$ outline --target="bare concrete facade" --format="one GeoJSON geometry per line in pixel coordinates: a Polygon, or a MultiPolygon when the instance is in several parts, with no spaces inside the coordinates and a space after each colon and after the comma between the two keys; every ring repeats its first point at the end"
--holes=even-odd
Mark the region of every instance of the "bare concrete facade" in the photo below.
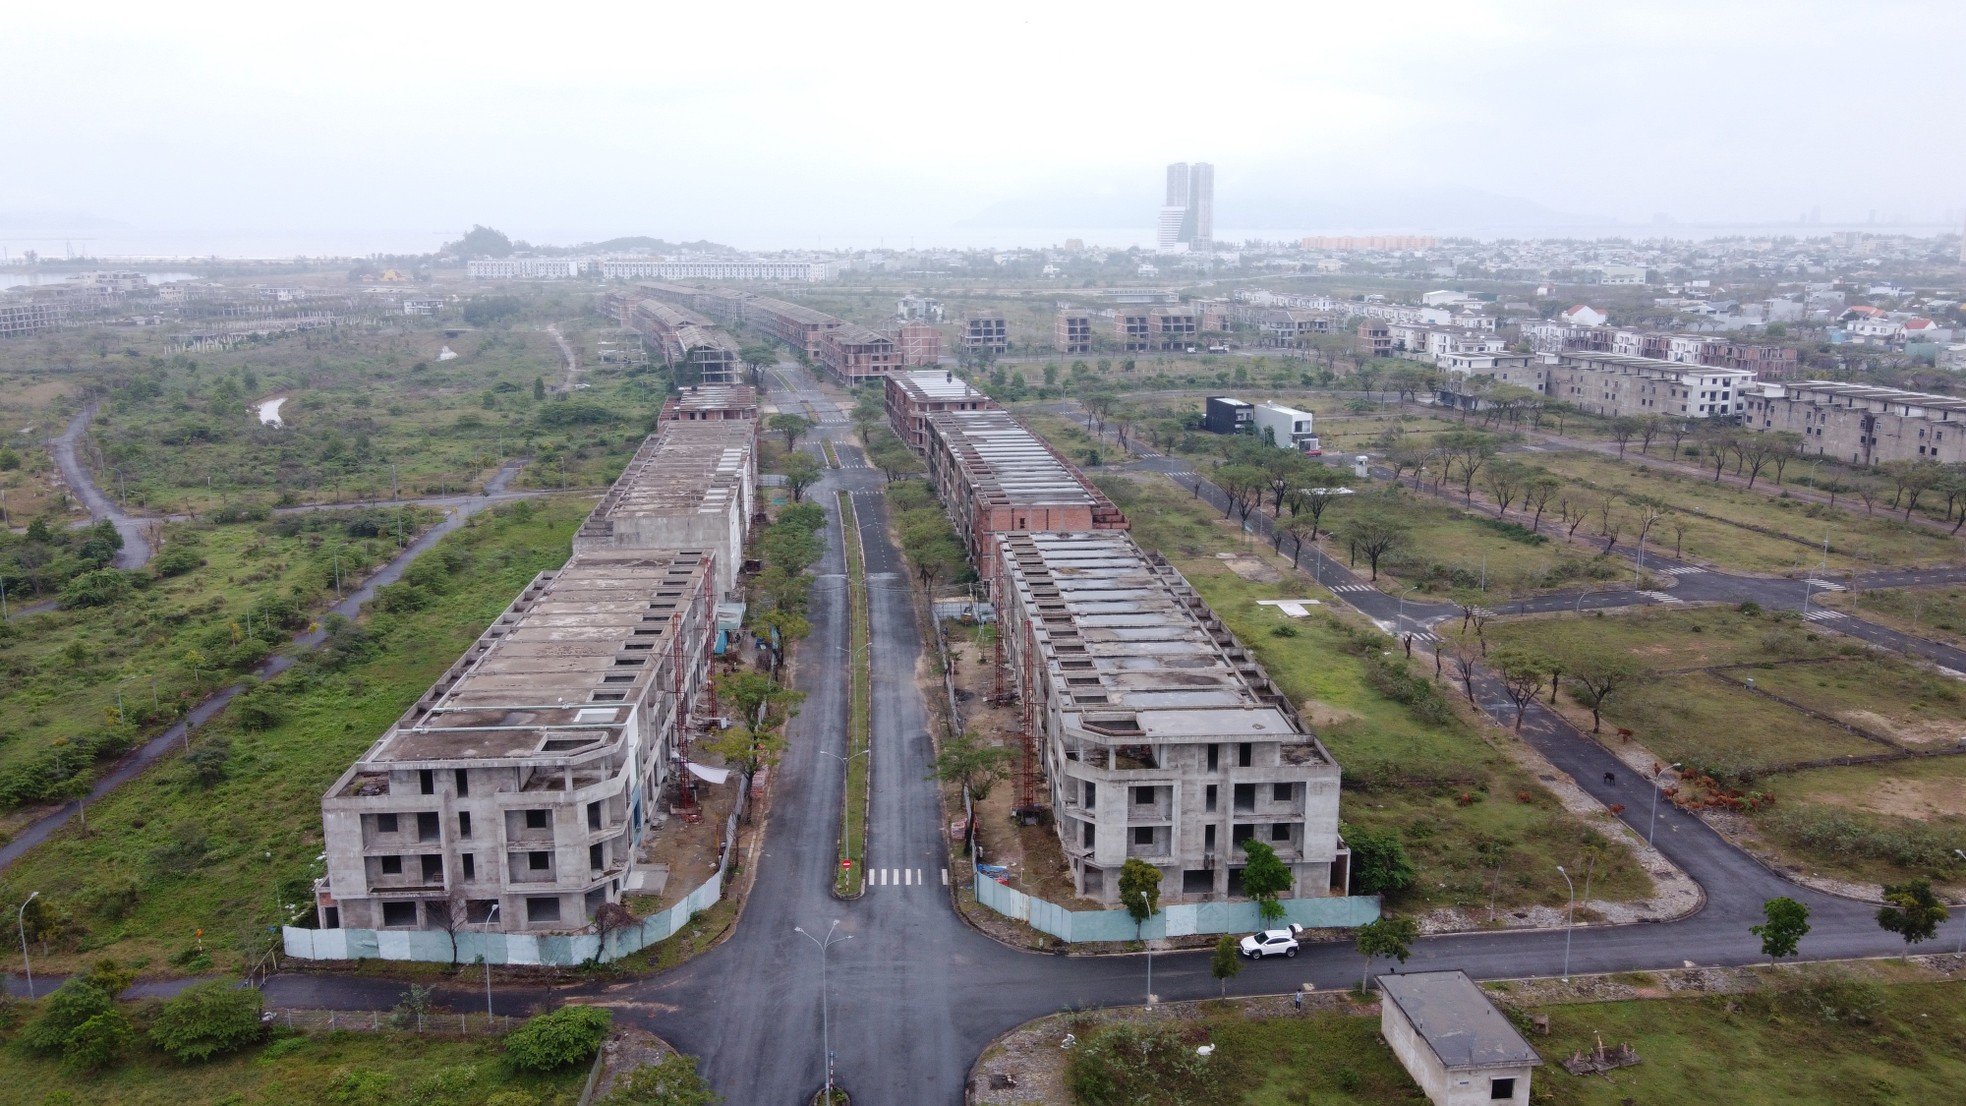
{"type": "Polygon", "coordinates": [[[531,932],[580,930],[603,903],[618,901],[640,840],[666,809],[663,792],[683,766],[679,743],[697,722],[694,707],[705,684],[715,622],[711,554],[706,550],[588,552],[556,572],[541,573],[455,664],[331,786],[322,801],[328,876],[317,884],[317,911],[324,927],[451,929],[468,923],[531,932]]]}
{"type": "Polygon", "coordinates": [[[901,351],[894,338],[859,324],[844,323],[821,333],[819,345],[819,364],[837,382],[849,388],[882,378],[902,367],[901,351]]]}
{"type": "Polygon", "coordinates": [[[972,562],[983,567],[994,557],[994,537],[1002,532],[1038,530],[1072,531],[1128,528],[1124,514],[1048,445],[1004,411],[953,411],[928,414],[925,455],[930,482],[936,487],[970,553],[972,562]]]}
{"type": "Polygon", "coordinates": [[[700,385],[686,388],[665,401],[660,417],[663,422],[756,421],[759,416],[758,392],[752,385],[700,385]]]}
{"type": "Polygon", "coordinates": [[[1088,353],[1092,351],[1093,341],[1092,316],[1090,312],[1078,310],[1060,311],[1055,320],[1054,343],[1058,352],[1068,354],[1088,353]]]}
{"type": "Polygon", "coordinates": [[[745,535],[756,508],[756,421],[667,422],[641,446],[625,470],[577,531],[572,544],[575,554],[616,549],[701,548],[713,557],[714,595],[720,599],[736,595],[745,535]]]}
{"type": "Polygon", "coordinates": [[[947,369],[889,373],[884,382],[884,402],[891,426],[902,441],[918,452],[925,450],[927,443],[927,415],[948,411],[994,410],[999,407],[996,402],[947,369]]]}
{"type": "Polygon", "coordinates": [[[1611,417],[1657,415],[1696,420],[1730,420],[1741,411],[1746,387],[1754,383],[1754,374],[1748,371],[1677,363],[1656,359],[1607,353],[1567,351],[1542,357],[1548,368],[1547,395],[1590,413],[1611,417]]]}
{"type": "Polygon", "coordinates": [[[1901,461],[1931,461],[1949,464],[1966,463],[1966,399],[1854,384],[1817,381],[1762,383],[1748,390],[1742,425],[1758,431],[1790,431],[1803,436],[1799,452],[1864,465],[1901,461]]]}
{"type": "Polygon", "coordinates": [[[693,311],[650,298],[641,298],[627,304],[623,310],[623,323],[640,333],[676,379],[683,384],[729,385],[737,383],[744,371],[738,345],[730,336],[693,311]]]}
{"type": "Polygon", "coordinates": [[[1119,532],[1019,533],[998,536],[990,566],[1003,643],[1025,709],[1025,724],[1039,745],[1055,826],[1079,893],[1105,902],[1117,901],[1119,869],[1132,857],[1161,869],[1166,898],[1217,899],[1240,893],[1245,840],[1269,844],[1293,871],[1293,897],[1346,894],[1350,859],[1338,831],[1340,770],[1282,693],[1176,569],[1119,532]]]}
{"type": "Polygon", "coordinates": [[[964,321],[962,341],[964,350],[973,353],[1003,354],[1008,348],[1007,320],[1001,315],[985,313],[968,315],[964,321]]]}

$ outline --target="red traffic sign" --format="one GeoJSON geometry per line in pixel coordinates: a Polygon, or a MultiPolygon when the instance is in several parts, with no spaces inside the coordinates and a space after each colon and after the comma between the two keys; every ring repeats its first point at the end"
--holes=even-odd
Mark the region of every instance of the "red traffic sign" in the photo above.
{"type": "Polygon", "coordinates": [[[850,870],[852,866],[852,861],[848,858],[843,858],[841,861],[841,868],[844,870],[850,870]]]}

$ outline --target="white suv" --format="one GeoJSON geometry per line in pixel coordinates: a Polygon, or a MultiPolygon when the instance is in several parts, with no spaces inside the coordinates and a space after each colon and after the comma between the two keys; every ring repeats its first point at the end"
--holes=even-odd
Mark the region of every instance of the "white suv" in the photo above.
{"type": "Polygon", "coordinates": [[[1281,955],[1294,958],[1298,951],[1298,938],[1302,931],[1302,926],[1292,923],[1287,928],[1268,930],[1242,938],[1239,944],[1240,955],[1252,959],[1259,959],[1267,955],[1281,955]]]}

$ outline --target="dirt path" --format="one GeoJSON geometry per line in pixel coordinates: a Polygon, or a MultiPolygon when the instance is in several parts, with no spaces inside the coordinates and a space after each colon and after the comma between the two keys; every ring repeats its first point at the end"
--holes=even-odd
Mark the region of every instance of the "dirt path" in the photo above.
{"type": "Polygon", "coordinates": [[[544,329],[550,334],[560,350],[565,366],[562,381],[556,390],[570,394],[575,388],[580,370],[579,358],[573,347],[556,325],[549,325],[544,329]]]}
{"type": "Polygon", "coordinates": [[[65,483],[87,510],[93,521],[110,520],[124,541],[114,566],[127,570],[144,567],[152,556],[153,550],[144,532],[147,520],[127,514],[97,487],[87,468],[78,458],[78,446],[99,408],[100,400],[91,400],[70,421],[63,433],[51,441],[51,451],[65,483]]]}

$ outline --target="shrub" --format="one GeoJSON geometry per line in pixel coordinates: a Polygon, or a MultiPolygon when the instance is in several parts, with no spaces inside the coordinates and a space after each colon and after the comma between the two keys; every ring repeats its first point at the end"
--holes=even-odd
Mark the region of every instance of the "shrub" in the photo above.
{"type": "Polygon", "coordinates": [[[505,1038],[507,1057],[513,1066],[523,1071],[549,1072],[585,1061],[595,1053],[608,1033],[612,1022],[612,1012],[591,1006],[568,1005],[532,1018],[505,1038]]]}
{"type": "Polygon", "coordinates": [[[672,1054],[655,1064],[642,1066],[617,1083],[607,1096],[600,1100],[602,1106],[712,1106],[720,1100],[697,1071],[694,1061],[686,1055],[672,1054]]]}
{"type": "Polygon", "coordinates": [[[215,982],[190,987],[164,1004],[148,1034],[151,1043],[181,1062],[196,1062],[258,1042],[264,1033],[261,1021],[263,998],[259,990],[215,982]]]}
{"type": "Polygon", "coordinates": [[[174,544],[158,554],[150,563],[151,571],[160,579],[182,575],[203,566],[205,562],[195,547],[187,544],[174,544]]]}
{"type": "Polygon", "coordinates": [[[1178,1028],[1170,1025],[1143,1026],[1124,1022],[1106,1027],[1084,1039],[1071,1054],[1067,1069],[1067,1083],[1075,1101],[1092,1106],[1143,1103],[1211,1103],[1225,1100],[1229,1089],[1211,1077],[1209,1061],[1195,1054],[1195,1045],[1186,1040],[1178,1028]]]}
{"type": "Polygon", "coordinates": [[[84,977],[75,977],[66,981],[43,1000],[41,1010],[20,1034],[20,1042],[31,1051],[47,1054],[59,1053],[67,1047],[69,1036],[92,1018],[114,1010],[114,999],[103,987],[84,977]]]}

